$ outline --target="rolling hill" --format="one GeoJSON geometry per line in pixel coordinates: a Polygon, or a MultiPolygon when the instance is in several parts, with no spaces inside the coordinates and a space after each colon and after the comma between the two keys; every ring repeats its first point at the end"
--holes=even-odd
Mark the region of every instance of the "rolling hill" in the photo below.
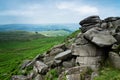
{"type": "Polygon", "coordinates": [[[50,31],[53,30],[51,31],[60,30],[66,30],[70,32],[72,32],[78,29],[79,27],[79,25],[77,24],[7,24],[3,25],[0,25],[0,31],[14,31],[18,30],[25,31],[31,31],[29,32],[34,31],[50,31]]]}

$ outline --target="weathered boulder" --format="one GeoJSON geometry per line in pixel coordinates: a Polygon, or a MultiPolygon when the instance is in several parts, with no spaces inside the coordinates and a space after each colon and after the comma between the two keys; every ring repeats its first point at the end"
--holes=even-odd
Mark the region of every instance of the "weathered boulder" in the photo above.
{"type": "Polygon", "coordinates": [[[118,33],[115,35],[115,39],[116,39],[118,44],[120,44],[120,33],[118,33]]]}
{"type": "Polygon", "coordinates": [[[48,65],[49,68],[55,67],[59,65],[61,62],[61,60],[56,60],[55,57],[56,56],[65,51],[63,50],[66,50],[66,47],[64,43],[59,45],[53,47],[53,48],[50,49],[52,50],[47,51],[46,55],[43,59],[43,62],[47,65],[48,65]]]}
{"type": "Polygon", "coordinates": [[[77,57],[76,62],[77,62],[81,65],[88,65],[93,64],[94,65],[98,64],[101,60],[101,57],[99,56],[97,57],[77,57]]]}
{"type": "Polygon", "coordinates": [[[26,65],[26,67],[33,66],[37,60],[39,60],[43,61],[44,56],[43,56],[40,54],[38,54],[33,60],[26,65]]]}
{"type": "Polygon", "coordinates": [[[101,21],[99,17],[100,16],[91,16],[89,17],[88,17],[83,20],[79,23],[82,27],[81,26],[81,30],[83,33],[90,29],[94,27],[100,27],[100,23],[101,21]]]}
{"type": "Polygon", "coordinates": [[[93,23],[97,23],[101,22],[101,21],[99,16],[90,16],[84,19],[80,22],[80,25],[91,23],[92,24],[93,23]]]}
{"type": "Polygon", "coordinates": [[[67,61],[63,61],[62,65],[63,65],[64,68],[70,68],[75,66],[75,59],[74,59],[67,61]]]}
{"type": "Polygon", "coordinates": [[[94,28],[93,28],[84,33],[85,38],[89,40],[100,47],[106,47],[110,46],[116,42],[117,42],[115,38],[107,31],[103,30],[100,28],[96,28],[98,27],[94,28]]]}
{"type": "Polygon", "coordinates": [[[114,28],[116,28],[120,27],[120,19],[112,22],[111,23],[113,24],[114,28]]]}
{"type": "Polygon", "coordinates": [[[110,61],[114,67],[120,69],[120,57],[117,53],[113,52],[111,52],[110,51],[109,56],[110,61]]]}
{"type": "Polygon", "coordinates": [[[86,66],[92,69],[93,70],[98,70],[100,66],[101,58],[100,56],[96,57],[77,57],[76,62],[77,64],[78,62],[80,66],[86,66]]]}
{"type": "MultiPolygon", "coordinates": [[[[87,74],[88,70],[88,68],[87,67],[83,67],[77,66],[78,67],[74,67],[70,68],[67,70],[61,73],[61,76],[60,74],[58,80],[86,80],[86,75],[88,75],[90,74],[87,74]]],[[[89,80],[89,79],[88,78],[88,80],[89,80]]]]}
{"type": "Polygon", "coordinates": [[[76,59],[76,63],[80,65],[81,66],[85,66],[89,67],[93,70],[95,70],[99,68],[100,64],[99,62],[101,61],[101,58],[104,54],[104,50],[101,48],[92,43],[88,40],[85,38],[84,39],[84,34],[86,33],[82,34],[78,34],[77,39],[76,39],[74,44],[72,44],[72,49],[71,47],[72,53],[72,55],[77,56],[76,59]]]}
{"type": "Polygon", "coordinates": [[[48,71],[48,66],[42,62],[38,61],[36,61],[35,65],[34,65],[36,69],[37,69],[39,73],[44,74],[48,71]]]}
{"type": "Polygon", "coordinates": [[[59,48],[54,48],[50,51],[49,55],[51,56],[56,55],[64,51],[63,49],[59,48]]]}
{"type": "Polygon", "coordinates": [[[68,58],[69,57],[71,57],[71,50],[67,50],[63,52],[58,54],[58,55],[55,56],[55,59],[58,60],[64,60],[68,58]]]}
{"type": "Polygon", "coordinates": [[[75,43],[78,45],[84,45],[88,43],[88,42],[84,37],[84,35],[80,33],[80,34],[77,35],[77,39],[76,37],[74,44],[75,43]]]}
{"type": "Polygon", "coordinates": [[[59,65],[62,61],[63,60],[55,60],[54,57],[56,56],[48,56],[50,57],[46,57],[44,58],[44,62],[47,66],[48,65],[49,68],[55,67],[59,65]]]}
{"type": "Polygon", "coordinates": [[[107,29],[108,26],[106,22],[102,22],[100,27],[103,29],[107,29]]]}
{"type": "Polygon", "coordinates": [[[98,56],[102,56],[103,54],[103,53],[102,49],[98,48],[93,44],[89,43],[89,44],[82,45],[78,45],[74,44],[72,46],[72,55],[79,56],[86,56],[84,57],[89,56],[89,57],[92,56],[90,57],[95,56],[93,57],[98,56]]]}
{"type": "Polygon", "coordinates": [[[49,57],[44,57],[43,62],[44,60],[44,63],[50,67],[53,65],[54,60],[54,56],[47,56],[49,57]]]}
{"type": "Polygon", "coordinates": [[[116,20],[118,21],[113,21],[112,23],[115,28],[116,34],[114,36],[117,41],[118,44],[120,44],[120,20],[116,20]]]}
{"type": "Polygon", "coordinates": [[[115,21],[120,19],[120,17],[109,17],[103,20],[107,21],[105,22],[110,22],[115,21]]]}
{"type": "Polygon", "coordinates": [[[84,38],[84,34],[78,34],[77,38],[74,43],[73,43],[71,48],[72,50],[72,55],[79,56],[101,56],[103,54],[102,49],[101,49],[87,40],[87,39],[84,38]]]}
{"type": "Polygon", "coordinates": [[[54,56],[66,50],[67,49],[64,43],[62,44],[60,44],[53,47],[48,51],[47,51],[45,56],[54,56]]]}

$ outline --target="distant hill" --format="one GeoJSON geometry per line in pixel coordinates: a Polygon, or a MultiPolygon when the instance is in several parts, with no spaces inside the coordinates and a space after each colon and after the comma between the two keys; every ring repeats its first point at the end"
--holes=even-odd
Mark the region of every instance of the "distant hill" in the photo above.
{"type": "Polygon", "coordinates": [[[34,32],[20,31],[8,31],[4,32],[0,32],[0,41],[26,41],[40,38],[44,38],[47,37],[43,35],[35,32],[33,33],[34,32]]]}
{"type": "Polygon", "coordinates": [[[18,30],[25,31],[50,31],[53,30],[51,31],[60,30],[64,30],[70,32],[74,32],[72,31],[78,30],[79,26],[79,24],[7,24],[5,25],[0,25],[0,31],[14,31],[18,30]]]}

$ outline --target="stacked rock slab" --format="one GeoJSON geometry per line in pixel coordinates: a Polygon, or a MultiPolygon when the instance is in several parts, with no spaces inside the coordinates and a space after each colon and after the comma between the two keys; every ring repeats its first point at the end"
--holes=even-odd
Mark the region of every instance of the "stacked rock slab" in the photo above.
{"type": "Polygon", "coordinates": [[[99,16],[91,16],[89,17],[88,17],[83,20],[79,23],[82,27],[81,26],[81,31],[84,32],[85,32],[90,29],[94,27],[99,27],[101,22],[101,20],[99,16]]]}
{"type": "Polygon", "coordinates": [[[83,34],[81,34],[76,40],[75,42],[72,46],[72,55],[77,56],[76,60],[76,64],[77,63],[81,66],[87,66],[91,68],[93,70],[95,70],[99,68],[100,62],[103,55],[103,50],[90,42],[85,39],[83,34]],[[80,43],[77,43],[78,42],[80,43]]]}
{"type": "Polygon", "coordinates": [[[75,41],[75,42],[72,46],[72,54],[78,57],[76,59],[76,63],[77,63],[81,66],[87,66],[94,70],[98,69],[100,65],[100,63],[105,53],[104,52],[105,47],[109,47],[118,41],[114,38],[114,37],[118,24],[116,25],[114,21],[115,21],[119,19],[119,18],[114,17],[105,19],[106,20],[102,20],[98,17],[100,16],[91,16],[86,18],[80,22],[81,28],[82,33],[80,34],[78,34],[78,36],[75,41]],[[115,25],[114,29],[113,26],[114,25],[115,25]],[[112,21],[113,21],[113,22],[109,22],[112,21]],[[112,23],[114,22],[114,24],[112,23]]]}

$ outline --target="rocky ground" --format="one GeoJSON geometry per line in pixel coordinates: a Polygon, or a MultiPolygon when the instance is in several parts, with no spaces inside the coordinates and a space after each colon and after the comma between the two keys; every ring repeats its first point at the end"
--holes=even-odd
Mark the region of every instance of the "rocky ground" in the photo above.
{"type": "Polygon", "coordinates": [[[109,60],[114,67],[120,69],[120,26],[120,17],[109,17],[103,20],[101,20],[99,16],[91,16],[84,19],[80,22],[80,24],[82,27],[80,28],[81,32],[74,38],[71,39],[71,38],[66,41],[65,43],[55,46],[48,51],[46,51],[43,55],[39,55],[37,56],[32,60],[27,60],[21,65],[21,69],[20,70],[22,73],[22,75],[14,75],[12,76],[12,80],[55,80],[53,78],[53,76],[48,72],[54,69],[58,72],[55,73],[58,74],[58,80],[94,80],[95,75],[96,76],[99,76],[98,71],[101,66],[105,63],[108,58],[109,60]],[[49,79],[46,78],[46,76],[49,78],[49,79]],[[28,71],[27,72],[27,73],[24,72],[28,71]]]}

